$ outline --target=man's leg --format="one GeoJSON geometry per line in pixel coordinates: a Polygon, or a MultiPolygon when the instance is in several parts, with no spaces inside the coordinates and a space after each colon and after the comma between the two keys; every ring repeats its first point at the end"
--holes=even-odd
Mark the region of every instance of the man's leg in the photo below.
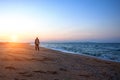
{"type": "Polygon", "coordinates": [[[37,43],[36,47],[39,52],[39,45],[37,43]]]}
{"type": "Polygon", "coordinates": [[[35,44],[35,50],[37,50],[37,46],[35,44]]]}
{"type": "Polygon", "coordinates": [[[39,44],[38,46],[38,52],[39,50],[39,44]]]}

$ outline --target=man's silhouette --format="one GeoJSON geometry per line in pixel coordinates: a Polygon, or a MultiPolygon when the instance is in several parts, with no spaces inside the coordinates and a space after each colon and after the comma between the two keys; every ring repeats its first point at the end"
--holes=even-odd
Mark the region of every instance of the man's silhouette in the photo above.
{"type": "Polygon", "coordinates": [[[39,45],[40,43],[38,37],[36,37],[35,42],[35,50],[38,51],[39,51],[39,45]]]}

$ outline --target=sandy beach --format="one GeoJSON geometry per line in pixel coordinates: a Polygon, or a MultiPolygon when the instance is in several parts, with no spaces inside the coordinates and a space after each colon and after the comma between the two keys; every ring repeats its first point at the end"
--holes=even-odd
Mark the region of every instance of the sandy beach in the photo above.
{"type": "Polygon", "coordinates": [[[35,51],[33,46],[29,44],[15,43],[0,43],[0,80],[120,80],[120,63],[110,61],[106,61],[90,57],[81,55],[74,54],[70,54],[58,51],[48,49],[41,47],[40,46],[40,51],[35,51]]]}

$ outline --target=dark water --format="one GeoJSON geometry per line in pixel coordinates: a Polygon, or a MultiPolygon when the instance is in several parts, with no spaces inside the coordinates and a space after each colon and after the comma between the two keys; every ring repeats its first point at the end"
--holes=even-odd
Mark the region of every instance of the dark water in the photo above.
{"type": "Polygon", "coordinates": [[[41,46],[44,47],[57,50],[65,52],[68,52],[76,54],[83,54],[93,56],[104,59],[109,60],[120,62],[120,43],[41,43],[41,46]]]}

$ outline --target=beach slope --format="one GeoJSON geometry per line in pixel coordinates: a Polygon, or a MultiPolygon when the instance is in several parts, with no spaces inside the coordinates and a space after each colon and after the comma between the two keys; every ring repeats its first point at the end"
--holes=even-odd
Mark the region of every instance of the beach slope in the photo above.
{"type": "Polygon", "coordinates": [[[101,60],[94,58],[86,56],[74,54],[67,54],[63,52],[52,50],[40,47],[40,51],[35,51],[33,46],[29,44],[15,43],[0,43],[0,80],[120,80],[120,63],[108,61],[101,60]]]}

